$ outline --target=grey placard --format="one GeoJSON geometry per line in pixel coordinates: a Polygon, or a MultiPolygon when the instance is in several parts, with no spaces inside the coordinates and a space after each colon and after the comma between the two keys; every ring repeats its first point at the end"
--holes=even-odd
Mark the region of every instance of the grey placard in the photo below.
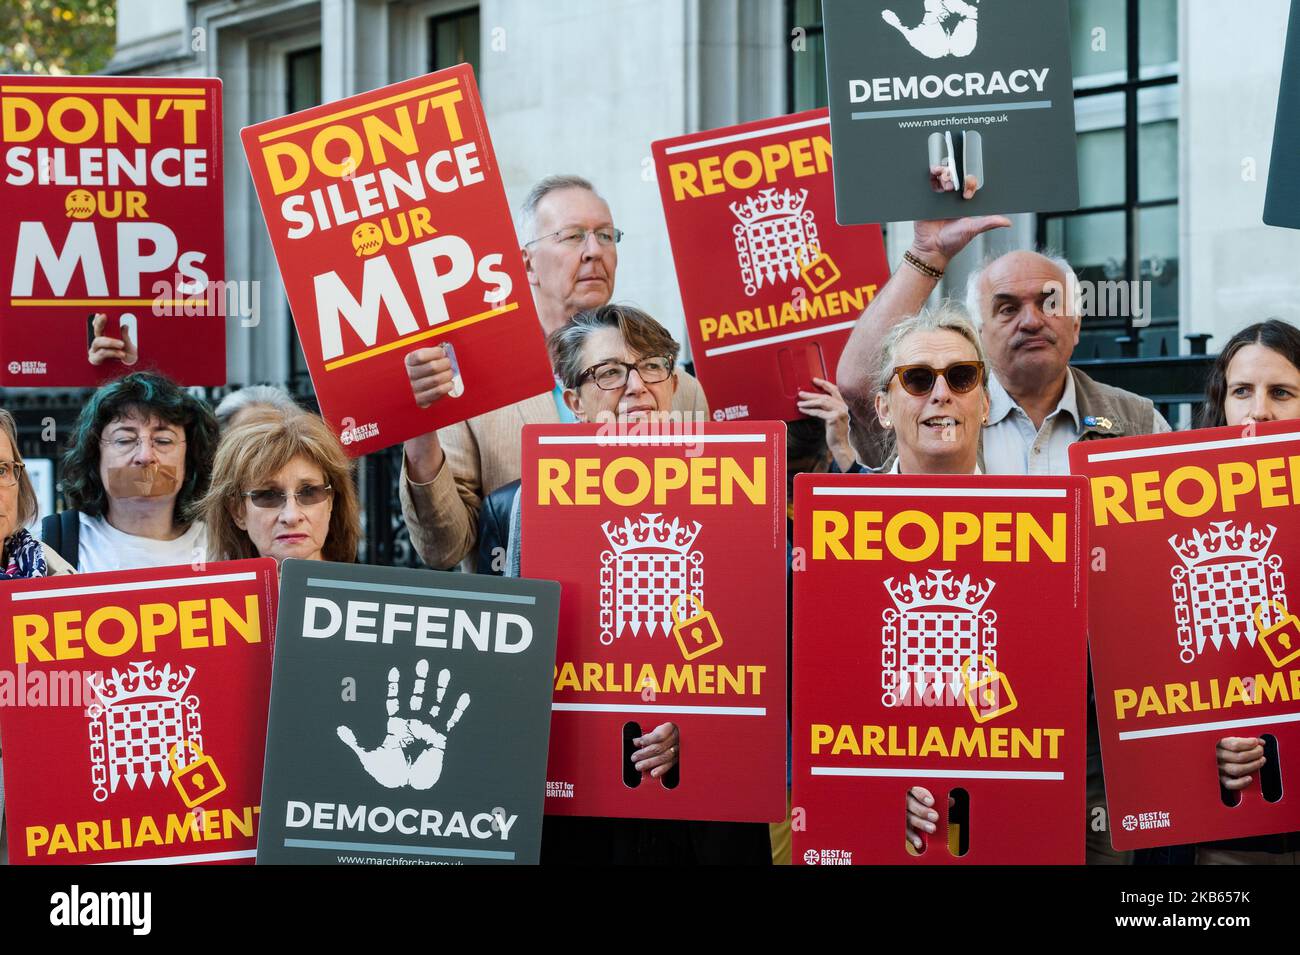
{"type": "Polygon", "coordinates": [[[837,215],[841,224],[949,218],[967,215],[1069,210],[1078,207],[1078,176],[1067,0],[823,0],[824,22],[837,215]],[[970,201],[957,192],[936,193],[930,184],[930,135],[949,132],[957,143],[967,131],[978,131],[981,187],[970,201]]]}
{"type": "Polygon", "coordinates": [[[1281,79],[1263,220],[1266,224],[1291,228],[1300,228],[1300,0],[1292,0],[1281,79]]]}
{"type": "Polygon", "coordinates": [[[394,568],[288,560],[281,565],[281,583],[257,858],[258,863],[423,865],[537,863],[540,845],[560,586],[556,583],[394,568]]]}

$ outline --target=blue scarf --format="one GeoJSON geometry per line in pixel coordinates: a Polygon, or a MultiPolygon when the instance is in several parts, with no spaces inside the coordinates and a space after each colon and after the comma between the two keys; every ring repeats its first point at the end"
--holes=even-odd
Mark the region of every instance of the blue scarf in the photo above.
{"type": "Polygon", "coordinates": [[[46,562],[40,542],[25,529],[20,529],[6,542],[5,551],[7,562],[4,572],[0,575],[0,579],[16,579],[37,578],[46,576],[48,571],[46,562]]]}

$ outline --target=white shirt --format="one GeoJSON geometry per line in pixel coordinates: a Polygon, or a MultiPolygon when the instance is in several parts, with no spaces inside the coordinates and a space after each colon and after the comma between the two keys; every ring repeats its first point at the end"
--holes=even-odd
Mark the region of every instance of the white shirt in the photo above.
{"type": "Polygon", "coordinates": [[[207,542],[206,527],[200,522],[193,523],[184,533],[174,540],[157,540],[125,533],[113,527],[102,517],[91,517],[81,512],[78,547],[79,551],[77,569],[79,573],[88,573],[194,564],[207,559],[207,542]]]}
{"type": "MultiPolygon", "coordinates": [[[[982,433],[984,463],[987,473],[1013,475],[1068,475],[1070,471],[1068,449],[1082,434],[1084,426],[1078,408],[1074,374],[1067,374],[1065,390],[1055,410],[1046,417],[1041,428],[1035,428],[1029,416],[1010,396],[991,373],[989,378],[990,400],[989,420],[982,433]]],[[[1153,409],[1152,433],[1163,433],[1172,430],[1158,410],[1153,409]]]]}

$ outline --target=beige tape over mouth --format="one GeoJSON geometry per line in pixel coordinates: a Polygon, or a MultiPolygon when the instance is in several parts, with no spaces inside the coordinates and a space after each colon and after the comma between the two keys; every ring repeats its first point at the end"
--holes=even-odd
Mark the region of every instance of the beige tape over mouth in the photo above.
{"type": "Polygon", "coordinates": [[[180,483],[176,466],[154,464],[145,466],[121,466],[108,468],[106,488],[110,496],[117,498],[161,497],[172,495],[179,489],[180,483]]]}

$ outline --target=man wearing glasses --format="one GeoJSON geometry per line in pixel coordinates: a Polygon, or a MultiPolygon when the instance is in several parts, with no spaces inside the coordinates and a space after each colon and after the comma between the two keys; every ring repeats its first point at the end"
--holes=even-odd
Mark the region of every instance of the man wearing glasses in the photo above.
{"type": "MultiPolygon", "coordinates": [[[[978,329],[991,365],[989,415],[983,430],[978,462],[983,474],[1058,475],[1069,474],[1068,446],[1075,441],[1166,432],[1171,429],[1149,399],[1097,382],[1069,364],[1081,331],[1076,278],[1067,262],[1028,251],[1014,251],[998,257],[969,277],[966,307],[978,329]]],[[[979,234],[1012,224],[1005,217],[993,216],[916,223],[916,237],[901,266],[856,323],[838,366],[838,381],[851,412],[859,444],[871,441],[874,393],[872,376],[884,337],[893,326],[920,310],[935,288],[949,262],[979,234]]],[[[1090,700],[1087,756],[1088,778],[1087,863],[1092,864],[1125,864],[1127,856],[1112,849],[1107,829],[1099,741],[1090,700]]]]}
{"type": "MultiPolygon", "coordinates": [[[[478,517],[484,499],[494,490],[521,478],[520,430],[524,424],[574,421],[573,413],[564,403],[562,386],[557,382],[555,390],[407,441],[399,496],[413,546],[427,566],[442,569],[451,568],[474,553],[478,537],[478,517]]],[[[614,227],[609,207],[588,181],[576,176],[550,176],[536,183],[520,210],[521,250],[543,333],[548,336],[580,312],[607,304],[613,295],[621,232],[614,227]]],[[[440,346],[415,350],[406,356],[406,365],[417,404],[425,408],[455,388],[453,365],[440,346]]],[[[697,381],[679,368],[672,409],[702,421],[709,414],[706,399],[697,381]]]]}

